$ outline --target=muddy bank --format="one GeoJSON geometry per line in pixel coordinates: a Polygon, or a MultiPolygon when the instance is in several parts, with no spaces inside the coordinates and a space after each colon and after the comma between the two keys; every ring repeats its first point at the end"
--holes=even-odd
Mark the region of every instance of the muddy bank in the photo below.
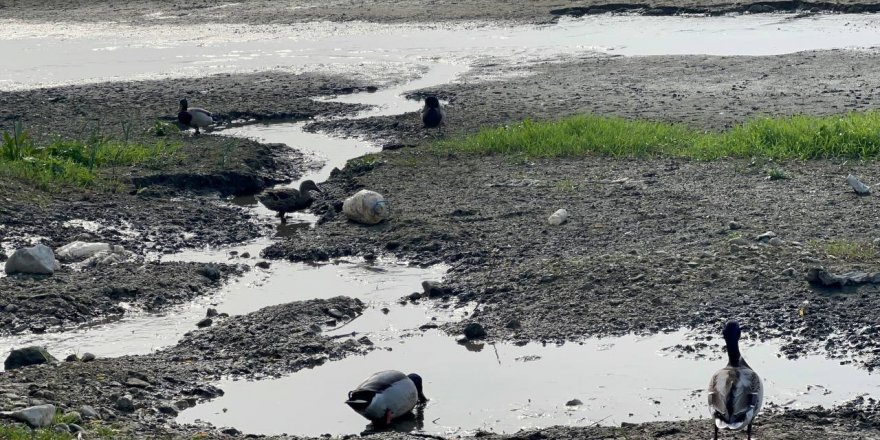
{"type": "Polygon", "coordinates": [[[48,8],[44,3],[33,0],[1,2],[0,9],[7,18],[54,21],[60,17],[75,21],[118,21],[138,24],[159,23],[172,24],[198,22],[218,23],[287,24],[310,21],[344,21],[359,20],[377,22],[425,22],[463,20],[499,20],[538,23],[550,22],[560,15],[581,15],[613,12],[664,15],[692,13],[697,14],[719,14],[735,12],[759,13],[801,11],[811,12],[822,11],[855,13],[880,11],[880,5],[871,0],[811,1],[772,0],[733,3],[715,0],[676,0],[609,2],[596,0],[578,1],[557,1],[543,0],[524,2],[512,2],[497,0],[481,0],[464,3],[448,0],[426,3],[407,0],[391,0],[366,3],[346,0],[329,3],[312,0],[303,0],[281,4],[265,0],[223,3],[204,3],[197,6],[176,2],[151,1],[132,3],[75,1],[48,8]]]}
{"type": "Polygon", "coordinates": [[[55,273],[52,277],[11,276],[0,278],[0,289],[3,293],[0,323],[0,333],[11,333],[57,331],[87,323],[93,320],[114,320],[122,316],[127,310],[119,304],[123,302],[138,309],[157,312],[173,304],[182,303],[200,295],[204,295],[219,287],[228,277],[238,275],[243,268],[232,265],[210,265],[191,263],[152,263],[146,264],[127,263],[76,272],[69,268],[55,273]]]}
{"type": "MultiPolygon", "coordinates": [[[[757,57],[747,56],[702,56],[586,57],[577,61],[549,62],[500,69],[497,63],[490,62],[476,68],[459,82],[442,87],[414,92],[413,97],[434,94],[450,102],[447,108],[448,124],[444,130],[447,137],[474,132],[482,126],[495,127],[525,119],[542,120],[560,118],[567,115],[588,113],[681,123],[707,130],[723,130],[754,116],[803,114],[824,115],[875,108],[880,99],[880,75],[872,67],[880,58],[875,52],[832,50],[757,57]],[[493,80],[501,72],[508,77],[493,80]]],[[[334,121],[312,125],[313,130],[335,130],[372,136],[391,144],[413,145],[424,139],[432,140],[436,133],[423,130],[418,115],[411,113],[397,117],[334,121]]]]}
{"type": "MultiPolygon", "coordinates": [[[[166,432],[173,436],[182,435],[174,429],[167,430],[168,423],[172,424],[177,412],[194,405],[199,401],[221,395],[223,391],[206,383],[227,375],[252,377],[294,372],[303,368],[310,368],[361,350],[353,340],[339,343],[320,334],[328,324],[327,310],[335,309],[351,317],[357,316],[365,306],[356,299],[338,297],[333,299],[298,302],[267,308],[249,315],[226,318],[214,317],[217,323],[212,327],[188,334],[178,346],[146,356],[130,356],[86,362],[69,362],[27,367],[6,372],[0,375],[0,407],[13,408],[51,402],[64,411],[77,410],[84,404],[93,407],[100,416],[99,425],[115,427],[113,438],[147,438],[166,432]]],[[[68,353],[53,353],[62,360],[68,353]]]]}

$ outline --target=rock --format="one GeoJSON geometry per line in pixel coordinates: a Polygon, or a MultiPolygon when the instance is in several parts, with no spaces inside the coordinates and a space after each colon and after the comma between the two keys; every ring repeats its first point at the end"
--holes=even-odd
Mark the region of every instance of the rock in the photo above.
{"type": "Polygon", "coordinates": [[[211,318],[205,318],[201,320],[196,324],[198,328],[205,328],[210,326],[214,323],[213,322],[211,318]]]}
{"type": "Polygon", "coordinates": [[[84,260],[102,252],[110,253],[113,249],[109,243],[92,242],[74,241],[55,250],[56,257],[63,262],[75,262],[84,260]]]}
{"type": "Polygon", "coordinates": [[[249,252],[245,252],[240,255],[240,258],[247,259],[251,258],[251,254],[249,252]]]}
{"type": "Polygon", "coordinates": [[[66,425],[68,424],[61,423],[54,426],[53,429],[54,432],[62,434],[66,433],[70,434],[70,428],[66,425]]]}
{"type": "Polygon", "coordinates": [[[770,239],[768,243],[772,246],[780,246],[784,244],[783,240],[777,237],[774,237],[770,239]]]}
{"type": "Polygon", "coordinates": [[[332,308],[329,309],[324,312],[335,319],[339,320],[343,319],[344,316],[338,309],[332,308]]]}
{"type": "Polygon", "coordinates": [[[360,338],[359,337],[358,342],[361,344],[371,346],[375,344],[366,336],[364,336],[360,338]]]}
{"type": "Polygon", "coordinates": [[[31,365],[36,365],[40,364],[56,362],[57,360],[47,352],[45,348],[36,346],[32,346],[24,348],[12,350],[4,363],[5,370],[7,371],[31,365]]]}
{"type": "Polygon", "coordinates": [[[843,287],[848,285],[871,284],[880,284],[880,272],[872,273],[857,271],[849,272],[842,274],[836,274],[832,273],[823,267],[815,267],[808,270],[806,278],[809,283],[826,287],[843,287]]]}
{"type": "Polygon", "coordinates": [[[127,395],[128,396],[119,397],[114,404],[114,407],[119,410],[125,412],[134,412],[135,410],[134,401],[133,403],[132,397],[127,395]]]}
{"type": "Polygon", "coordinates": [[[139,378],[133,378],[126,379],[125,386],[139,388],[148,388],[152,385],[148,382],[139,378]]]}
{"type": "Polygon", "coordinates": [[[784,269],[781,274],[784,276],[788,276],[791,277],[795,275],[796,274],[796,270],[794,268],[790,267],[789,267],[785,269],[784,269]]]}
{"type": "Polygon", "coordinates": [[[34,406],[15,411],[11,411],[0,413],[5,416],[25,423],[33,428],[42,428],[50,426],[53,421],[56,409],[54,405],[48,404],[42,405],[34,406]]]}
{"type": "Polygon", "coordinates": [[[96,410],[92,406],[84,405],[79,408],[79,412],[85,420],[98,419],[101,417],[96,410]]]}
{"type": "Polygon", "coordinates": [[[41,244],[32,247],[19,249],[15,251],[5,264],[5,273],[10,274],[17,273],[34,274],[51,275],[55,272],[57,265],[52,249],[41,244]]]}
{"type": "Polygon", "coordinates": [[[417,292],[414,292],[407,296],[407,297],[409,300],[414,302],[417,301],[422,298],[423,295],[421,293],[417,292]]]}
{"type": "Polygon", "coordinates": [[[862,182],[857,178],[851,174],[846,177],[847,184],[848,183],[858,195],[870,195],[870,187],[862,182]]]}
{"type": "Polygon", "coordinates": [[[242,432],[234,428],[223,428],[222,430],[221,428],[221,433],[231,436],[238,436],[242,434],[242,432]]]}
{"type": "Polygon", "coordinates": [[[469,340],[480,339],[484,338],[487,334],[484,328],[480,324],[476,323],[470,323],[465,326],[464,331],[464,336],[469,340]]]}
{"type": "Polygon", "coordinates": [[[91,362],[95,360],[96,358],[96,356],[94,354],[86,352],[87,353],[84,353],[81,359],[82,362],[91,362]]]}
{"type": "Polygon", "coordinates": [[[214,317],[218,315],[218,311],[214,308],[208,308],[207,310],[206,317],[210,318],[214,317]]]}
{"type": "Polygon", "coordinates": [[[271,267],[271,263],[267,261],[261,261],[257,263],[256,262],[255,266],[262,269],[268,269],[271,267]]]}
{"type": "Polygon", "coordinates": [[[79,357],[75,354],[70,354],[65,358],[65,362],[75,362],[79,361],[79,357]]]}
{"type": "Polygon", "coordinates": [[[199,269],[199,273],[203,276],[213,281],[218,281],[221,277],[221,272],[216,266],[212,265],[205,265],[199,269]]]}
{"type": "Polygon", "coordinates": [[[521,323],[520,321],[515,319],[510,319],[505,325],[506,329],[516,330],[521,328],[521,323]]]}
{"type": "Polygon", "coordinates": [[[730,244],[736,246],[748,246],[749,242],[745,239],[741,237],[737,237],[732,239],[727,242],[730,244]]]}
{"type": "Polygon", "coordinates": [[[69,427],[71,432],[76,433],[83,432],[85,431],[82,427],[75,423],[72,423],[68,424],[68,428],[69,427]]]}
{"type": "Polygon", "coordinates": [[[178,411],[173,406],[166,404],[164,404],[157,407],[158,411],[163,414],[169,415],[175,417],[178,415],[178,411]]]}
{"type": "Polygon", "coordinates": [[[771,239],[776,237],[775,233],[771,231],[768,231],[762,234],[761,234],[756,237],[756,240],[760,242],[769,242],[771,239]]]}
{"type": "Polygon", "coordinates": [[[0,250],[0,262],[3,262],[7,260],[8,258],[8,256],[4,251],[0,250]]]}
{"type": "Polygon", "coordinates": [[[583,404],[583,403],[581,400],[577,399],[573,399],[566,402],[566,406],[579,406],[583,404]]]}
{"type": "Polygon", "coordinates": [[[345,200],[342,207],[343,212],[349,220],[359,223],[371,225],[376,224],[388,218],[390,213],[388,205],[386,201],[382,195],[373,191],[363,189],[345,200]]]}
{"type": "Polygon", "coordinates": [[[559,209],[551,214],[548,219],[548,223],[551,225],[557,226],[567,222],[569,215],[567,209],[559,209]]]}
{"type": "Polygon", "coordinates": [[[734,221],[730,221],[728,224],[729,229],[732,230],[738,230],[743,228],[742,224],[738,222],[734,221]]]}
{"type": "Polygon", "coordinates": [[[71,411],[64,414],[63,418],[71,423],[73,423],[77,424],[82,423],[83,419],[82,415],[79,412],[75,411],[71,411]]]}
{"type": "Polygon", "coordinates": [[[440,283],[432,281],[423,281],[422,284],[424,295],[430,298],[434,298],[443,296],[447,295],[451,293],[449,289],[445,287],[440,283]]]}

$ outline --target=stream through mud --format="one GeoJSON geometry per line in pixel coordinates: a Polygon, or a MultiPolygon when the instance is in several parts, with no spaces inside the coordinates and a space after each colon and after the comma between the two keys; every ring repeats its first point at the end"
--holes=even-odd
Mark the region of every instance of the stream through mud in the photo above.
{"type": "MultiPolygon", "coordinates": [[[[183,412],[177,420],[182,423],[206,422],[260,434],[348,434],[364,431],[367,422],[342,404],[347,391],[376,370],[396,369],[423,374],[429,403],[422,413],[397,428],[437,433],[464,433],[480,429],[509,432],[528,427],[603,424],[706,417],[704,389],[711,374],[725,363],[720,358],[678,357],[662,349],[704,336],[681,332],[643,337],[592,339],[561,345],[461,344],[435,327],[465,317],[477,305],[453,309],[441,302],[401,303],[400,298],[420,289],[423,280],[441,280],[447,267],[416,268],[394,260],[347,260],[317,265],[272,261],[269,270],[253,267],[261,250],[294,228],[313,227],[314,215],[296,214],[272,236],[232,248],[195,249],[159,257],[163,261],[246,263],[251,269],[217,293],[157,315],[132,310],[121,320],[68,332],[2,338],[0,349],[40,343],[58,355],[89,352],[105,357],[149,353],[174,343],[213,307],[231,315],[246,314],[274,304],[344,295],[360,298],[370,306],[363,315],[327,335],[368,335],[379,348],[364,356],[354,356],[276,380],[219,382],[226,395],[183,412]],[[566,406],[570,399],[579,399],[583,404],[566,406]]],[[[386,86],[377,91],[314,99],[369,105],[373,108],[344,118],[384,116],[415,112],[422,103],[404,98],[406,92],[461,80],[475,62],[500,58],[511,64],[554,60],[574,56],[701,54],[724,55],[762,55],[831,48],[868,49],[880,43],[880,19],[875,15],[820,15],[807,17],[767,14],[759,16],[689,17],[599,16],[562,20],[556,25],[507,27],[475,23],[441,26],[312,23],[293,26],[193,26],[186,42],[160,23],[138,28],[118,24],[68,25],[0,21],[0,51],[20,61],[0,66],[0,89],[13,90],[51,85],[280,69],[365,76],[386,86]]],[[[792,361],[779,356],[777,343],[748,341],[743,354],[765,380],[765,401],[784,407],[830,406],[864,394],[880,395],[880,376],[817,354],[792,361]]],[[[378,146],[358,138],[303,131],[306,121],[286,123],[255,124],[219,130],[216,134],[277,142],[308,153],[317,165],[301,178],[322,181],[349,159],[379,150],[378,146]]],[[[252,196],[232,201],[272,217],[252,196]]]]}

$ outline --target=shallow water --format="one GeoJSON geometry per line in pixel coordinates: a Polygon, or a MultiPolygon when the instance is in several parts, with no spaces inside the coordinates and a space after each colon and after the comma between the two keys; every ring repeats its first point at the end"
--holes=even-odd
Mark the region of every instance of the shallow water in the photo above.
{"type": "MultiPolygon", "coordinates": [[[[625,422],[707,418],[705,389],[712,374],[727,362],[675,357],[662,350],[689,337],[683,332],[643,337],[632,336],[586,340],[581,344],[571,343],[558,347],[534,343],[523,346],[504,344],[463,346],[435,330],[423,334],[380,344],[393,350],[379,350],[362,357],[352,357],[279,379],[254,382],[226,380],[218,384],[225,392],[225,396],[182,412],[178,422],[208,421],[217,426],[233,426],[247,433],[271,434],[290,433],[309,435],[358,433],[368,428],[368,423],[343,403],[348,391],[371,373],[391,368],[421,374],[425,382],[425,394],[430,398],[422,419],[406,420],[395,429],[448,434],[471,432],[478,429],[509,433],[524,428],[566,425],[583,426],[597,424],[612,426],[625,422]],[[571,407],[565,405],[571,399],[580,399],[583,405],[571,407]]],[[[778,347],[774,343],[746,344],[744,356],[765,381],[765,402],[798,408],[839,403],[865,393],[880,393],[880,376],[869,374],[864,370],[816,355],[793,361],[777,357],[778,347]]]]}
{"type": "Polygon", "coordinates": [[[88,24],[56,23],[34,23],[0,19],[0,52],[15,62],[0,64],[0,90],[100,81],[202,76],[217,73],[278,69],[300,72],[340,73],[375,78],[397,78],[411,73],[417,64],[439,61],[466,63],[479,57],[500,57],[508,61],[541,59],[581,54],[660,55],[687,54],[733,55],[767,55],[819,49],[870,47],[880,44],[880,28],[876,14],[829,14],[800,18],[790,13],[709,17],[659,17],[608,15],[561,19],[557,25],[501,26],[496,24],[472,23],[442,25],[349,23],[305,23],[288,26],[190,25],[181,39],[180,28],[158,24],[137,26],[109,23],[88,24]]]}
{"type": "MultiPolygon", "coordinates": [[[[423,280],[441,280],[446,268],[441,265],[425,269],[412,267],[393,261],[380,261],[375,264],[367,264],[361,261],[341,261],[336,264],[311,265],[279,261],[273,263],[268,270],[254,268],[242,277],[232,281],[216,294],[173,308],[162,314],[149,314],[132,310],[119,321],[61,333],[37,334],[0,338],[0,352],[8,352],[11,348],[32,345],[44,345],[54,356],[62,358],[69,354],[90,352],[100,357],[110,357],[135,354],[145,354],[176,343],[184,333],[195,329],[195,323],[206,316],[207,309],[214,306],[219,312],[234,315],[246,314],[267,306],[317,298],[327,298],[343,295],[358,298],[376,308],[395,307],[395,312],[387,315],[387,323],[378,323],[373,327],[362,331],[385,331],[390,325],[394,328],[406,328],[414,321],[420,325],[446,313],[429,308],[427,304],[403,307],[396,305],[399,298],[421,289],[420,285],[423,280]]],[[[222,251],[208,252],[206,260],[219,255],[222,251]]],[[[229,262],[244,262],[244,259],[234,259],[229,262]]]]}

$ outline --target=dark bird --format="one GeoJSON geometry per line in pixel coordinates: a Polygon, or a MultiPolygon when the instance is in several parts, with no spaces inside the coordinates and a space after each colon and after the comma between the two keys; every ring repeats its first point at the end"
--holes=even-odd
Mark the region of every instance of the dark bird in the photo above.
{"type": "Polygon", "coordinates": [[[179,122],[184,125],[191,128],[195,128],[195,133],[200,134],[200,128],[206,129],[213,124],[213,117],[211,113],[201,108],[189,108],[187,99],[185,98],[180,100],[179,106],[178,119],[179,122]]]}
{"type": "Polygon", "coordinates": [[[425,100],[425,105],[421,111],[422,120],[425,128],[436,128],[440,129],[444,122],[445,113],[440,104],[439,100],[433,96],[428,96],[425,100]]]}
{"type": "Polygon", "coordinates": [[[313,198],[312,191],[321,192],[318,186],[311,180],[305,180],[300,185],[299,190],[292,188],[268,189],[257,196],[258,201],[262,203],[267,208],[278,213],[282,223],[286,222],[285,214],[307,208],[313,203],[313,198]]]}
{"type": "Polygon", "coordinates": [[[373,422],[373,424],[382,426],[390,424],[393,419],[410,413],[416,405],[427,401],[422,389],[422,379],[418,374],[411,374],[407,375],[398,371],[390,370],[375,373],[364,381],[354,390],[349,392],[348,399],[345,403],[355,411],[373,422]]]}
{"type": "Polygon", "coordinates": [[[747,426],[748,439],[751,440],[752,422],[760,410],[763,398],[763,390],[762,381],[741,356],[738,343],[741,335],[740,325],[734,321],[729,321],[722,332],[726,343],[728,358],[728,365],[714,374],[709,385],[708,403],[715,423],[714,439],[718,440],[718,429],[740,430],[747,426]]]}

